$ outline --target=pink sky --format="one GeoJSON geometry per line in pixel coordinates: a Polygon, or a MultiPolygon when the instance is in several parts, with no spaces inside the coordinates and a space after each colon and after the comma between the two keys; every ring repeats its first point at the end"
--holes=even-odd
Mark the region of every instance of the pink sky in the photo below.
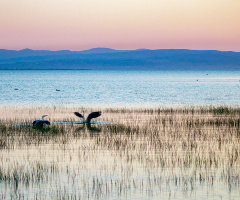
{"type": "Polygon", "coordinates": [[[24,0],[0,0],[0,49],[14,49],[18,50],[26,48],[37,49],[59,50],[63,49],[74,50],[81,50],[99,47],[105,47],[117,49],[136,49],[140,48],[159,49],[209,49],[240,52],[240,0],[120,0],[24,0]]]}

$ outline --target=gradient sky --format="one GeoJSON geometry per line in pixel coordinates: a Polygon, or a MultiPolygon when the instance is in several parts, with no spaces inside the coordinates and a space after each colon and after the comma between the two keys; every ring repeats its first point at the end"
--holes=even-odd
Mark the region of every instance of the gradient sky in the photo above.
{"type": "Polygon", "coordinates": [[[0,0],[0,49],[13,49],[18,50],[26,48],[37,49],[59,50],[63,49],[74,50],[82,50],[97,47],[105,47],[117,49],[136,49],[140,48],[159,49],[209,49],[240,52],[240,0],[0,0]]]}

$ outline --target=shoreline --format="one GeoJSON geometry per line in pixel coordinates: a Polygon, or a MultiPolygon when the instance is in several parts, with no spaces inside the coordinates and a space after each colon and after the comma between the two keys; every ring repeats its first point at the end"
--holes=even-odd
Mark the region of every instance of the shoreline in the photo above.
{"type": "Polygon", "coordinates": [[[132,105],[128,104],[124,106],[122,105],[101,105],[97,106],[91,105],[92,106],[82,105],[45,105],[47,106],[41,105],[33,105],[29,106],[23,105],[0,105],[0,109],[3,108],[7,108],[16,109],[20,108],[31,109],[42,108],[40,109],[47,108],[53,108],[73,109],[120,109],[124,109],[128,110],[133,109],[179,109],[204,109],[215,108],[224,107],[236,109],[236,108],[240,108],[240,103],[239,105],[233,104],[235,105],[227,104],[216,104],[202,105],[204,104],[195,105],[185,104],[187,105],[182,104],[178,104],[174,105],[175,104],[163,105],[132,105]]]}
{"type": "Polygon", "coordinates": [[[89,113],[99,111],[103,114],[95,120],[106,121],[110,121],[120,123],[122,119],[122,121],[129,120],[134,121],[137,123],[140,119],[144,121],[148,121],[152,118],[161,116],[184,117],[193,117],[197,116],[202,117],[211,117],[209,118],[219,117],[223,118],[224,116],[237,118],[240,114],[240,106],[232,106],[204,106],[174,107],[144,107],[140,108],[134,107],[100,107],[96,108],[90,107],[65,107],[61,106],[57,107],[56,106],[50,107],[51,106],[41,107],[18,107],[14,106],[10,107],[6,106],[0,106],[0,110],[1,114],[0,119],[0,123],[5,124],[5,123],[9,124],[9,121],[14,124],[31,123],[35,120],[41,119],[43,115],[47,115],[47,119],[51,121],[78,121],[81,119],[75,116],[74,112],[85,113],[86,117],[89,113]]]}

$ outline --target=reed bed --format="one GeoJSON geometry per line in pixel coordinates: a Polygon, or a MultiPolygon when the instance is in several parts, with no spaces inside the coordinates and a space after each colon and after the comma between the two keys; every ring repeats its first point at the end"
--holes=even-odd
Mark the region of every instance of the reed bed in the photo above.
{"type": "Polygon", "coordinates": [[[141,109],[131,108],[108,108],[100,109],[103,115],[97,120],[109,121],[113,123],[93,125],[89,128],[78,125],[54,125],[40,129],[33,129],[29,124],[47,113],[50,121],[67,120],[79,120],[72,112],[85,110],[85,114],[91,112],[90,108],[17,108],[1,107],[0,123],[0,199],[132,199],[182,199],[240,199],[240,108],[220,107],[167,108],[141,109]]]}

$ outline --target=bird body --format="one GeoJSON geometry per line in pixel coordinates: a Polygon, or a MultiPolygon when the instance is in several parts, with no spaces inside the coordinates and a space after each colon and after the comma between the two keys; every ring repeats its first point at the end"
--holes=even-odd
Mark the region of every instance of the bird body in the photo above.
{"type": "Polygon", "coordinates": [[[33,123],[33,127],[42,128],[43,128],[43,126],[52,124],[47,120],[44,120],[44,116],[45,117],[48,115],[43,115],[42,118],[42,120],[35,120],[33,123]]]}

